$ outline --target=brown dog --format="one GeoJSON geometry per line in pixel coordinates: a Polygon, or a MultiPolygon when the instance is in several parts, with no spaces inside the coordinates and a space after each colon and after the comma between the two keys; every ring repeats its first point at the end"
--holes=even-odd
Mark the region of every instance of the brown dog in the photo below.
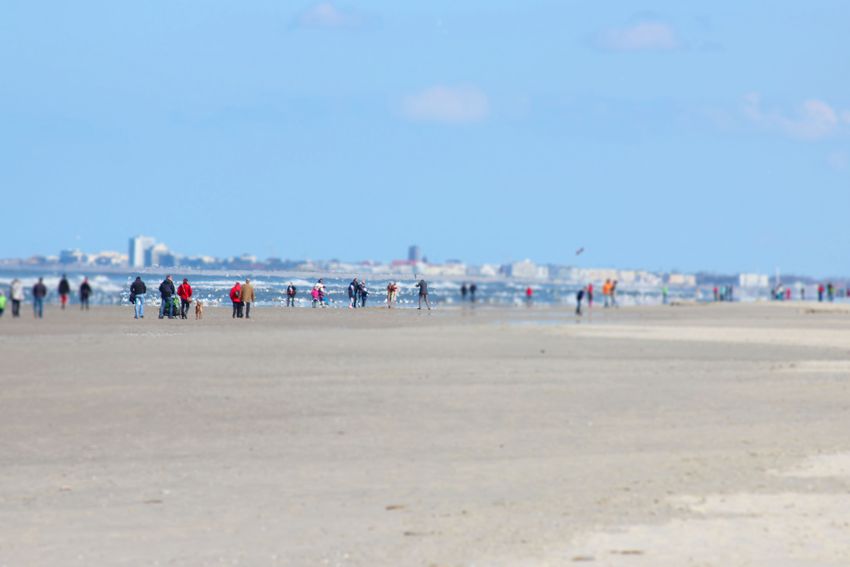
{"type": "Polygon", "coordinates": [[[199,300],[195,300],[195,316],[196,320],[199,320],[203,318],[203,305],[199,300]]]}

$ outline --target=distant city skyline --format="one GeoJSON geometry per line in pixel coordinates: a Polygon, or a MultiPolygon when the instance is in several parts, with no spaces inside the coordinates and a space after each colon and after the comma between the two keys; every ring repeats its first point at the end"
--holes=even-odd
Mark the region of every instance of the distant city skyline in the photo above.
{"type": "MultiPolygon", "coordinates": [[[[104,266],[123,267],[129,270],[153,268],[209,268],[250,269],[250,267],[282,271],[323,269],[329,266],[334,270],[339,266],[348,266],[353,269],[384,266],[397,270],[407,265],[416,266],[430,265],[432,274],[452,276],[490,276],[501,275],[523,279],[563,279],[552,271],[577,269],[589,274],[611,272],[641,273],[679,276],[690,274],[716,275],[723,278],[740,277],[743,287],[757,286],[763,287],[784,273],[778,268],[771,273],[740,272],[704,269],[700,270],[656,269],[639,266],[617,266],[613,265],[546,262],[535,262],[528,258],[510,260],[503,262],[467,262],[454,258],[431,262],[418,245],[408,245],[406,260],[399,257],[390,260],[330,258],[263,257],[246,252],[237,255],[197,254],[182,254],[171,249],[168,244],[148,235],[136,235],[129,238],[126,253],[113,250],[87,251],[76,248],[62,248],[55,254],[33,254],[21,257],[0,258],[0,265],[10,262],[26,264],[36,259],[63,265],[87,264],[104,266]]],[[[785,272],[790,277],[816,280],[833,278],[840,282],[849,277],[841,274],[818,275],[794,272],[785,272]]],[[[576,258],[584,253],[583,248],[575,253],[576,258]]]]}
{"type": "MultiPolygon", "coordinates": [[[[645,289],[665,284],[681,287],[737,282],[741,288],[766,289],[779,283],[797,282],[801,283],[832,279],[840,283],[850,278],[837,275],[824,279],[807,274],[783,273],[777,270],[772,274],[749,272],[719,272],[700,270],[690,273],[679,270],[654,270],[641,267],[585,266],[573,264],[537,263],[527,258],[505,262],[467,263],[458,259],[448,259],[442,262],[430,262],[418,245],[408,245],[407,258],[389,261],[329,259],[297,259],[270,257],[264,259],[249,253],[225,257],[208,254],[200,255],[184,255],[171,250],[167,244],[152,236],[136,235],[128,239],[128,249],[126,255],[116,251],[87,252],[77,249],[63,249],[56,255],[11,259],[0,259],[0,269],[36,267],[59,269],[112,268],[130,272],[152,270],[234,270],[250,273],[254,271],[287,272],[309,272],[321,274],[359,273],[376,277],[401,276],[451,278],[507,278],[520,281],[566,281],[576,283],[618,279],[626,287],[634,285],[645,289]]],[[[583,253],[583,249],[578,249],[576,257],[583,253]]]]}
{"type": "Polygon", "coordinates": [[[154,234],[183,253],[236,256],[248,251],[261,257],[393,260],[413,242],[433,261],[574,263],[663,270],[773,273],[774,269],[821,276],[850,272],[846,219],[850,204],[850,96],[845,75],[850,3],[840,0],[806,3],[783,0],[764,5],[727,2],[698,5],[667,0],[642,3],[533,0],[512,3],[436,0],[426,4],[380,0],[227,3],[151,1],[133,4],[12,2],[4,3],[0,37],[3,86],[0,90],[0,184],[6,195],[0,258],[56,253],[56,249],[123,250],[126,234],[154,234]]]}

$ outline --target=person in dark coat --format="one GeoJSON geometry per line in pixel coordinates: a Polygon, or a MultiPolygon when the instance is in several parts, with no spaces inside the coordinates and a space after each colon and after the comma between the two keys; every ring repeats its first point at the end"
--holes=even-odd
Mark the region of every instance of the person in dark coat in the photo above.
{"type": "Polygon", "coordinates": [[[43,278],[39,278],[37,283],[33,287],[32,292],[33,298],[34,316],[37,318],[43,318],[43,312],[44,300],[47,294],[47,288],[43,282],[43,278]]]}
{"type": "Polygon", "coordinates": [[[88,281],[88,279],[84,277],[79,289],[79,294],[81,306],[81,310],[86,309],[84,310],[89,310],[89,303],[92,292],[92,288],[88,281]]]}
{"type": "Polygon", "coordinates": [[[419,288],[419,305],[418,309],[422,310],[421,309],[423,299],[429,311],[431,308],[428,296],[428,286],[427,282],[422,278],[415,286],[415,287],[419,288]]]}
{"type": "Polygon", "coordinates": [[[294,307],[294,303],[297,292],[297,287],[290,282],[287,288],[286,293],[286,303],[287,307],[294,307]]]}
{"type": "Polygon", "coordinates": [[[169,319],[173,319],[175,314],[174,315],[173,303],[172,299],[176,292],[173,280],[171,275],[168,275],[164,281],[160,284],[159,289],[162,302],[160,308],[159,318],[162,319],[167,315],[169,319]]]}
{"type": "Polygon", "coordinates": [[[134,304],[134,314],[136,319],[143,318],[144,316],[144,308],[146,292],[146,286],[139,275],[131,285],[130,292],[130,302],[134,304]]]}
{"type": "Polygon", "coordinates": [[[61,309],[64,310],[68,302],[71,290],[70,285],[65,274],[63,274],[58,286],[58,292],[60,297],[60,301],[61,309]]]}

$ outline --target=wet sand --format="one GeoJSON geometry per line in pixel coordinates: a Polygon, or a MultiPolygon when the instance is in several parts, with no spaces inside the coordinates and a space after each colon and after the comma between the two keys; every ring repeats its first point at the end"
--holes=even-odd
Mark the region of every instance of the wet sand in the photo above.
{"type": "Polygon", "coordinates": [[[578,325],[567,309],[388,310],[257,309],[254,321],[232,321],[226,309],[208,309],[205,321],[158,321],[152,308],[144,321],[134,321],[129,308],[98,308],[86,313],[48,308],[44,321],[33,321],[27,308],[22,319],[0,318],[0,565],[460,565],[817,566],[850,565],[850,312],[842,307],[791,304],[680,306],[596,311],[578,325]]]}

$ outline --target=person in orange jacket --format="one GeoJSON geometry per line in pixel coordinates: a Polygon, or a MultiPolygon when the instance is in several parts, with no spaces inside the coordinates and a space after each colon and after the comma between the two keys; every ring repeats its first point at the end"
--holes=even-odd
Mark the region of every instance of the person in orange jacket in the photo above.
{"type": "Polygon", "coordinates": [[[611,288],[611,282],[609,278],[602,286],[603,302],[605,308],[609,307],[611,288]]]}

